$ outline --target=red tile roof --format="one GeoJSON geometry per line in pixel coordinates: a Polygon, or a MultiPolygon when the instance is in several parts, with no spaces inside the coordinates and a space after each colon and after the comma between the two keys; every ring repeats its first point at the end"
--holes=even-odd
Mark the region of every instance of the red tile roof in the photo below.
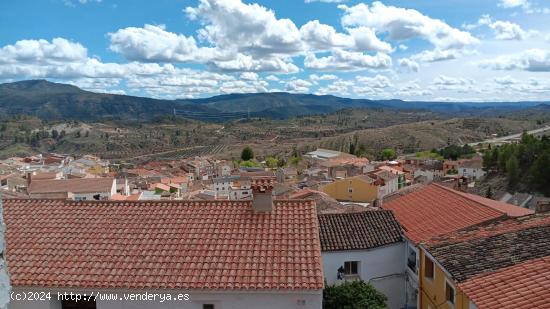
{"type": "Polygon", "coordinates": [[[76,179],[44,180],[32,181],[28,190],[29,194],[50,193],[61,193],[65,192],[80,193],[89,193],[110,192],[115,181],[115,178],[78,178],[76,179]]]}
{"type": "Polygon", "coordinates": [[[532,260],[516,265],[501,269],[495,272],[478,276],[457,285],[479,309],[546,309],[550,308],[550,257],[546,257],[532,260]]]}
{"type": "Polygon", "coordinates": [[[506,214],[490,206],[478,199],[474,199],[457,191],[439,185],[433,184],[413,192],[385,203],[382,207],[385,209],[393,210],[397,219],[405,229],[405,236],[415,243],[428,240],[436,236],[454,231],[483,222],[501,217],[506,214]]]}
{"type": "Polygon", "coordinates": [[[251,201],[180,201],[144,202],[33,200],[4,200],[4,217],[6,226],[7,258],[10,268],[11,283],[15,286],[103,288],[216,289],[242,289],[268,290],[279,289],[318,290],[323,288],[323,276],[321,264],[318,221],[313,201],[275,201],[274,210],[269,213],[254,213],[251,201]]]}
{"type": "MultiPolygon", "coordinates": [[[[458,191],[454,191],[456,193],[474,201],[492,208],[496,210],[504,213],[511,217],[519,217],[534,214],[533,210],[506,203],[486,198],[482,197],[478,195],[466,193],[458,191]]],[[[447,190],[453,190],[449,188],[445,187],[447,190]]]]}

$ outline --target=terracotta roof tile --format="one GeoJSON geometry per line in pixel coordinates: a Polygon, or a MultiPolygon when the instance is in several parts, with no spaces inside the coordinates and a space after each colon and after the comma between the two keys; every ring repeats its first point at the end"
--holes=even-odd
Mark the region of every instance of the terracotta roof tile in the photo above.
{"type": "Polygon", "coordinates": [[[274,211],[267,213],[254,213],[251,201],[155,201],[143,202],[35,200],[4,200],[8,260],[12,285],[19,286],[105,288],[235,289],[278,290],[298,289],[318,290],[323,288],[318,225],[314,201],[275,201],[274,211]]]}
{"type": "Polygon", "coordinates": [[[461,290],[467,295],[470,300],[474,302],[479,309],[546,309],[550,308],[550,299],[549,295],[550,287],[550,257],[547,256],[539,259],[535,259],[498,270],[498,271],[475,277],[458,285],[461,290]]]}
{"type": "Polygon", "coordinates": [[[483,222],[501,217],[505,215],[504,213],[458,192],[457,191],[434,184],[433,184],[392,200],[382,205],[383,209],[393,210],[396,217],[405,230],[405,236],[412,241],[416,243],[428,240],[436,236],[454,231],[483,222]]]}
{"type": "Polygon", "coordinates": [[[401,234],[401,228],[391,211],[381,210],[373,210],[353,213],[323,214],[318,216],[320,233],[321,251],[336,251],[349,250],[370,249],[402,241],[401,234]]]}
{"type": "Polygon", "coordinates": [[[110,192],[115,179],[111,178],[80,178],[76,179],[46,180],[32,181],[28,190],[29,194],[44,193],[57,193],[64,192],[83,193],[110,192]]]}
{"type": "Polygon", "coordinates": [[[456,232],[448,236],[440,237],[440,241],[425,246],[428,251],[452,276],[458,283],[478,275],[494,271],[533,259],[550,256],[550,222],[548,213],[542,215],[534,215],[528,220],[521,218],[510,218],[497,221],[493,223],[487,223],[467,229],[463,232],[456,232]],[[522,221],[516,224],[510,223],[514,220],[522,221]],[[450,241],[444,241],[446,237],[450,241]],[[473,236],[477,233],[477,238],[473,236]]]}

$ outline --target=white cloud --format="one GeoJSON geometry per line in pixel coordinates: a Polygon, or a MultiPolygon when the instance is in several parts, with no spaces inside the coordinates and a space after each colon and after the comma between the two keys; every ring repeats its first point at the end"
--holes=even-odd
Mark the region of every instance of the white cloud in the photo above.
{"type": "Polygon", "coordinates": [[[330,74],[316,75],[318,74],[311,74],[310,76],[309,74],[309,79],[313,81],[320,81],[335,80],[339,78],[336,75],[330,74]]]}
{"type": "Polygon", "coordinates": [[[418,63],[416,61],[406,58],[400,58],[402,59],[398,59],[398,64],[399,66],[407,71],[416,72],[418,72],[420,67],[418,63]]]}
{"type": "Polygon", "coordinates": [[[549,43],[550,43],[550,33],[545,36],[545,41],[549,43]]]}
{"type": "Polygon", "coordinates": [[[306,80],[300,79],[295,79],[288,81],[285,86],[285,90],[290,92],[305,93],[309,91],[309,89],[313,84],[310,82],[306,80]]]}
{"type": "Polygon", "coordinates": [[[383,53],[378,53],[373,56],[358,52],[350,52],[342,50],[335,50],[328,56],[319,58],[314,54],[307,54],[304,60],[304,66],[309,69],[324,71],[355,71],[369,69],[385,69],[391,67],[392,62],[391,57],[383,53]]]}
{"type": "Polygon", "coordinates": [[[534,72],[550,72],[550,51],[538,49],[530,49],[518,54],[500,56],[493,59],[481,61],[479,64],[481,67],[496,70],[522,70],[534,72]]]}
{"type": "Polygon", "coordinates": [[[463,85],[468,85],[473,84],[473,81],[468,79],[451,77],[443,75],[440,75],[434,79],[433,84],[436,85],[442,86],[463,85]]]}
{"type": "Polygon", "coordinates": [[[521,7],[526,8],[530,7],[530,4],[528,0],[500,0],[499,4],[498,5],[504,8],[510,8],[521,7]]]}
{"type": "Polygon", "coordinates": [[[240,79],[245,80],[252,81],[256,81],[260,79],[258,74],[253,72],[244,72],[240,74],[240,79]]]}
{"type": "Polygon", "coordinates": [[[198,7],[187,7],[185,11],[191,20],[199,20],[204,26],[199,31],[200,38],[221,49],[236,50],[242,53],[248,53],[255,56],[267,56],[296,54],[303,50],[300,32],[294,23],[289,19],[277,19],[274,12],[256,3],[246,4],[238,0],[200,0],[198,7]]]}
{"type": "Polygon", "coordinates": [[[397,40],[402,40],[420,38],[427,40],[439,49],[456,49],[477,44],[479,41],[469,33],[452,27],[440,20],[431,18],[422,14],[416,10],[400,8],[392,6],[387,6],[380,2],[373,2],[370,8],[367,4],[361,3],[351,7],[344,5],[338,5],[344,12],[342,20],[343,26],[352,27],[363,26],[372,28],[377,32],[387,32],[390,39],[397,40]]]}
{"type": "Polygon", "coordinates": [[[266,80],[273,81],[277,81],[281,80],[276,76],[274,75],[270,75],[266,77],[266,80]]]}
{"type": "Polygon", "coordinates": [[[400,50],[405,51],[408,49],[408,46],[407,46],[403,44],[399,44],[399,46],[398,46],[400,50]]]}
{"type": "Polygon", "coordinates": [[[393,86],[393,85],[389,78],[385,76],[381,75],[376,75],[375,77],[357,76],[356,75],[356,79],[359,84],[367,86],[371,88],[387,88],[393,86]]]}
{"type": "Polygon", "coordinates": [[[528,34],[517,24],[506,21],[497,21],[490,24],[489,27],[494,30],[495,34],[495,38],[501,40],[523,40],[528,34]]]}
{"type": "Polygon", "coordinates": [[[462,53],[457,50],[445,50],[436,49],[432,50],[426,50],[412,56],[411,59],[418,61],[427,62],[435,62],[447,60],[457,59],[462,53]]]}
{"type": "Polygon", "coordinates": [[[122,54],[126,59],[133,61],[179,62],[186,62],[190,61],[199,62],[206,62],[218,58],[222,58],[219,52],[213,48],[198,48],[194,38],[166,31],[165,26],[161,25],[156,26],[146,24],[143,28],[129,27],[107,34],[110,38],[110,49],[115,52],[122,54]]]}
{"type": "Polygon", "coordinates": [[[13,45],[6,45],[0,49],[0,63],[33,62],[40,62],[42,61],[50,63],[69,61],[75,61],[87,59],[87,49],[81,45],[81,44],[69,41],[63,38],[54,38],[51,42],[42,39],[40,40],[22,40],[18,41],[13,45]]]}
{"type": "Polygon", "coordinates": [[[510,85],[519,83],[520,82],[516,79],[508,75],[509,76],[499,77],[495,78],[494,80],[497,84],[504,85],[510,85]]]}

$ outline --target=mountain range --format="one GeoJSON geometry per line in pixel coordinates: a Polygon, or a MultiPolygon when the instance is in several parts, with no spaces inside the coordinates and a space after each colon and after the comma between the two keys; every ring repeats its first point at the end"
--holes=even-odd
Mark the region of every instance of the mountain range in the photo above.
{"type": "Polygon", "coordinates": [[[280,92],[271,93],[228,94],[208,98],[168,100],[122,95],[89,92],[72,85],[55,83],[44,80],[27,80],[0,84],[0,116],[31,115],[46,120],[72,120],[95,121],[103,119],[142,120],[151,120],[157,117],[174,115],[201,120],[220,121],[249,117],[260,117],[276,119],[283,119],[306,115],[330,113],[347,108],[376,108],[421,109],[444,113],[479,115],[485,113],[522,109],[540,105],[547,109],[549,102],[494,102],[486,103],[464,102],[416,102],[397,100],[376,100],[344,98],[330,95],[296,94],[280,92]]]}

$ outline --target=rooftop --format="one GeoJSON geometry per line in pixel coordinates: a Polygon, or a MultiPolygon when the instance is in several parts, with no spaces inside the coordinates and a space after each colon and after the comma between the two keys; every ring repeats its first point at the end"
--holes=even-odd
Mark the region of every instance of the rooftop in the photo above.
{"type": "Polygon", "coordinates": [[[28,190],[29,194],[48,193],[61,193],[65,192],[80,193],[110,192],[115,180],[112,178],[76,178],[74,179],[46,180],[40,180],[32,181],[28,190]]]}
{"type": "Polygon", "coordinates": [[[19,286],[89,288],[214,289],[244,290],[319,290],[323,288],[323,275],[321,265],[318,222],[314,202],[297,200],[275,201],[273,210],[268,213],[253,212],[251,201],[148,201],[88,201],[36,200],[4,200],[4,209],[8,260],[12,285],[19,286]]]}
{"type": "Polygon", "coordinates": [[[488,273],[534,259],[550,256],[550,214],[534,215],[529,218],[521,219],[508,218],[486,223],[461,231],[456,232],[446,237],[452,241],[441,241],[425,246],[428,251],[452,276],[458,282],[463,282],[477,275],[488,273]],[[476,239],[470,236],[477,234],[476,239]],[[519,221],[514,224],[515,220],[519,221]]]}
{"type": "Polygon", "coordinates": [[[532,211],[470,194],[463,193],[437,184],[433,184],[421,188],[403,196],[392,199],[381,206],[385,209],[393,210],[397,219],[404,228],[406,237],[415,243],[428,240],[436,236],[448,233],[487,221],[506,216],[515,216],[532,213],[532,211]]]}
{"type": "Polygon", "coordinates": [[[470,300],[474,302],[479,309],[538,309],[549,308],[548,292],[550,289],[550,258],[549,256],[538,259],[531,260],[501,269],[495,272],[473,278],[459,285],[460,289],[467,295],[470,300]]]}
{"type": "Polygon", "coordinates": [[[321,247],[321,251],[331,251],[354,250],[370,249],[402,241],[401,234],[401,228],[391,211],[383,210],[373,210],[367,211],[351,213],[325,214],[319,215],[319,223],[321,247]]]}

